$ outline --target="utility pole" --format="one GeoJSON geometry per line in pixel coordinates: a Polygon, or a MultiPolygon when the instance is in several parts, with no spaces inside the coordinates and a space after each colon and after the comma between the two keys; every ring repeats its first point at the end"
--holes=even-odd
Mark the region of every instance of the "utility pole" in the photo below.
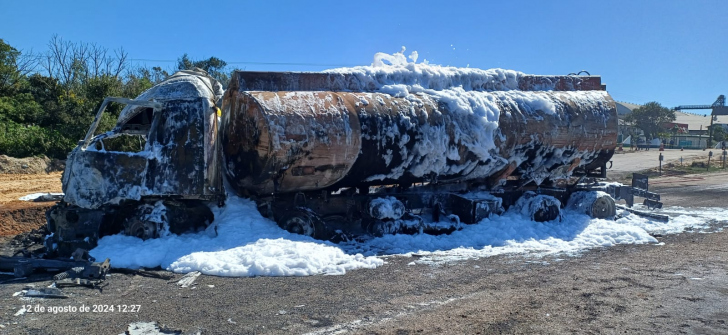
{"type": "Polygon", "coordinates": [[[716,118],[716,116],[711,114],[710,118],[711,117],[709,129],[708,146],[709,148],[712,147],[713,126],[713,122],[716,118]]]}

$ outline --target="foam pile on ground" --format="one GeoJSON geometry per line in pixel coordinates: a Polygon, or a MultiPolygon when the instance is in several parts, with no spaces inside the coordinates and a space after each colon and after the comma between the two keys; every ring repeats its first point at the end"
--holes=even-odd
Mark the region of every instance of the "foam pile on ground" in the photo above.
{"type": "Polygon", "coordinates": [[[448,235],[388,235],[359,243],[350,242],[337,245],[286,232],[271,221],[260,216],[253,202],[233,196],[229,198],[226,206],[222,209],[215,208],[216,223],[205,231],[194,234],[172,235],[145,241],[135,237],[116,235],[102,238],[91,254],[98,259],[110,258],[114,267],[138,268],[159,266],[180,273],[199,271],[206,274],[224,276],[299,276],[319,274],[343,274],[347,271],[360,268],[374,268],[383,264],[382,259],[374,255],[400,254],[409,255],[416,253],[422,256],[417,263],[442,262],[507,254],[519,254],[544,255],[560,253],[575,255],[588,249],[613,246],[619,244],[641,244],[658,242],[651,234],[670,234],[707,227],[712,220],[727,220],[728,209],[711,208],[701,209],[667,208],[659,212],[672,215],[669,222],[661,222],[629,214],[615,221],[589,218],[585,215],[566,210],[561,221],[535,222],[514,210],[486,219],[475,225],[467,225],[461,230],[448,235]]]}
{"type": "Polygon", "coordinates": [[[486,219],[475,225],[467,225],[461,230],[448,235],[435,236],[429,235],[390,235],[370,240],[362,244],[347,244],[348,252],[360,252],[364,254],[417,254],[425,257],[419,258],[418,263],[434,263],[474,258],[487,257],[504,254],[519,254],[528,253],[539,256],[560,253],[576,255],[586,250],[601,247],[608,247],[620,244],[641,244],[658,242],[651,234],[673,234],[692,229],[700,229],[707,228],[711,221],[720,220],[726,221],[728,217],[728,209],[716,208],[686,209],[680,208],[667,208],[656,213],[672,215],[668,222],[662,222],[624,212],[624,217],[615,220],[593,219],[585,215],[569,210],[564,211],[563,219],[546,222],[534,222],[515,210],[509,210],[501,216],[496,216],[486,219]]]}
{"type": "MultiPolygon", "coordinates": [[[[654,212],[667,215],[671,218],[669,222],[664,222],[645,220],[633,220],[631,224],[642,228],[653,234],[675,234],[690,230],[701,230],[709,227],[712,222],[721,222],[728,221],[728,209],[722,208],[694,208],[668,207],[654,212]]],[[[638,203],[634,208],[645,211],[650,211],[644,206],[638,203]]]]}
{"type": "Polygon", "coordinates": [[[315,240],[308,237],[289,233],[281,229],[273,222],[260,216],[254,203],[249,200],[231,196],[223,209],[214,208],[215,222],[205,231],[194,234],[170,235],[144,241],[135,237],[120,235],[107,236],[101,239],[98,246],[90,252],[97,259],[111,258],[113,267],[128,268],[151,267],[160,266],[171,271],[184,273],[194,271],[199,271],[205,274],[223,276],[299,276],[321,274],[343,274],[347,271],[360,268],[374,268],[383,264],[380,258],[348,254],[333,244],[315,240]]]}

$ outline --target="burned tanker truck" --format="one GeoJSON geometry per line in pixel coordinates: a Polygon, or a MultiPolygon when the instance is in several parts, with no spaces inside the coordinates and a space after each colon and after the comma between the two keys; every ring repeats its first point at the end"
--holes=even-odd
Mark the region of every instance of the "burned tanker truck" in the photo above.
{"type": "Polygon", "coordinates": [[[417,64],[399,68],[362,67],[315,73],[235,72],[227,90],[201,70],[179,72],[133,99],[106,98],[84,140],[69,155],[62,181],[65,198],[46,213],[50,235],[46,246],[60,255],[68,255],[77,248],[92,249],[101,236],[123,233],[144,239],[203,228],[215,220],[210,207],[224,204],[227,193],[252,199],[260,212],[288,231],[326,240],[400,233],[447,233],[509,209],[519,211],[536,221],[559,220],[561,209],[567,206],[597,218],[614,218],[617,200],[624,199],[630,208],[636,196],[644,197],[648,207],[660,207],[659,195],[648,192],[646,178],[635,179],[632,186],[599,182],[605,176],[617,143],[617,108],[598,76],[531,76],[516,71],[443,68],[417,64]],[[94,135],[106,105],[111,103],[126,104],[113,131],[94,135]],[[144,139],[138,150],[110,150],[103,142],[126,134],[144,139]]]}

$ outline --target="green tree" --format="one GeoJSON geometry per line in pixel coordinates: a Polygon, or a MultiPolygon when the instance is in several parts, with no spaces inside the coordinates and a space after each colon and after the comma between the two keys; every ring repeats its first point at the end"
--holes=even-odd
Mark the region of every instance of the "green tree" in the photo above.
{"type": "Polygon", "coordinates": [[[151,69],[143,67],[139,67],[135,72],[130,75],[130,80],[137,80],[141,83],[146,81],[150,87],[166,79],[170,76],[168,72],[164,70],[160,67],[152,67],[151,69]]]}
{"type": "Polygon", "coordinates": [[[712,128],[713,140],[718,141],[716,142],[721,142],[726,140],[727,134],[725,129],[724,126],[720,125],[713,125],[712,128]]]}
{"type": "Polygon", "coordinates": [[[220,82],[225,87],[227,87],[230,77],[230,72],[227,68],[227,63],[219,58],[213,57],[204,60],[194,61],[190,59],[186,53],[178,59],[178,70],[188,70],[196,67],[204,70],[211,76],[220,82]]]}
{"type": "MultiPolygon", "coordinates": [[[[63,159],[84,136],[104,99],[109,96],[134,98],[147,89],[167,78],[169,74],[159,67],[148,68],[131,66],[123,49],[111,50],[94,44],[66,41],[56,35],[51,38],[46,52],[36,55],[20,51],[0,39],[0,153],[18,157],[42,155],[63,159]]],[[[219,77],[226,78],[224,61],[213,57],[204,61],[192,62],[185,54],[180,63],[190,67],[200,67],[219,77]]],[[[123,106],[111,103],[102,118],[96,133],[108,131],[114,127],[123,106]]],[[[116,140],[115,148],[126,149],[135,144],[138,148],[141,141],[123,136],[116,140]]]]}
{"type": "Polygon", "coordinates": [[[19,79],[19,73],[16,64],[18,56],[21,54],[18,50],[6,43],[0,38],[0,94],[7,94],[11,88],[19,79]]]}
{"type": "Polygon", "coordinates": [[[657,138],[666,133],[664,126],[667,123],[673,122],[676,118],[674,111],[664,107],[657,102],[649,102],[644,105],[635,109],[625,117],[625,121],[632,123],[644,131],[646,137],[649,139],[657,138]]]}

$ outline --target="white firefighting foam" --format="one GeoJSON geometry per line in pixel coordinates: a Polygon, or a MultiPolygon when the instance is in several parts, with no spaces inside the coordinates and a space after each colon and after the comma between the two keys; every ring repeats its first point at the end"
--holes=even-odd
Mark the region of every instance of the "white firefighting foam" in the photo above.
{"type": "MultiPolygon", "coordinates": [[[[496,140],[504,136],[499,129],[500,110],[515,110],[526,114],[521,122],[540,122],[546,117],[559,119],[565,105],[577,106],[579,111],[590,111],[590,119],[600,122],[616,122],[611,113],[608,95],[605,91],[553,92],[555,83],[538,84],[538,91],[519,91],[519,80],[526,75],[513,70],[495,69],[456,68],[407,61],[403,50],[392,55],[377,53],[371,66],[333,69],[324,72],[345,74],[355,76],[361,87],[373,88],[377,91],[408,100],[411,104],[410,108],[418,109],[424,104],[445,104],[449,113],[436,112],[426,117],[444,117],[444,126],[420,125],[421,135],[416,138],[402,136],[399,146],[400,165],[391,167],[390,173],[370,176],[367,180],[397,179],[407,172],[417,177],[436,175],[440,176],[459,175],[466,179],[487,177],[501,170],[510,163],[520,166],[525,161],[531,162],[531,170],[523,171],[522,178],[530,178],[537,184],[549,177],[555,179],[567,177],[571,171],[546,171],[546,167],[569,165],[578,161],[580,166],[591,163],[597,153],[593,150],[577,150],[578,145],[560,148],[544,144],[538,136],[532,136],[529,142],[520,142],[518,150],[503,152],[496,145],[496,140]],[[544,159],[527,157],[525,153],[536,148],[544,159]],[[471,152],[477,159],[454,163],[471,152]],[[413,144],[410,151],[406,144],[413,144]]],[[[377,129],[378,133],[399,135],[398,124],[382,124],[377,129]]],[[[392,152],[382,154],[386,166],[390,165],[392,152]]],[[[557,138],[560,128],[552,127],[549,137],[557,138]]],[[[399,115],[409,115],[400,106],[399,115]]],[[[410,59],[416,60],[417,55],[411,55],[410,59]]]]}
{"type": "Polygon", "coordinates": [[[224,209],[213,208],[216,222],[204,232],[180,235],[171,235],[144,241],[138,238],[119,234],[102,238],[90,254],[98,259],[111,258],[113,267],[132,268],[160,266],[171,271],[183,273],[197,271],[211,275],[240,277],[249,276],[297,276],[321,274],[343,274],[354,269],[373,268],[383,265],[384,261],[376,255],[420,255],[418,263],[445,262],[507,254],[529,254],[535,256],[554,254],[576,255],[588,249],[613,246],[619,244],[644,244],[658,242],[651,234],[671,234],[708,227],[711,221],[728,219],[728,209],[717,208],[697,209],[668,208],[658,212],[672,214],[670,221],[661,222],[623,212],[625,216],[615,221],[596,219],[566,209],[562,219],[549,222],[534,222],[515,209],[500,215],[495,215],[474,225],[465,225],[463,229],[448,235],[387,235],[365,241],[334,244],[290,233],[280,228],[272,221],[261,216],[252,200],[230,196],[224,209]]]}

